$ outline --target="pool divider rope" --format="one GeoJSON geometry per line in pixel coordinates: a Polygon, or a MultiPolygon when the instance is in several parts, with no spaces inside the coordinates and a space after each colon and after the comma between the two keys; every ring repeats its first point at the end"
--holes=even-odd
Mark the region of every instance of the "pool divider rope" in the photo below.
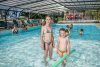
{"type": "MultiPolygon", "coordinates": [[[[58,65],[62,63],[66,58],[67,60],[69,56],[67,55],[69,54],[65,54],[65,55],[52,65],[52,67],[58,67],[58,65]]],[[[71,49],[70,55],[74,52],[75,52],[74,48],[72,51],[71,49]]]]}

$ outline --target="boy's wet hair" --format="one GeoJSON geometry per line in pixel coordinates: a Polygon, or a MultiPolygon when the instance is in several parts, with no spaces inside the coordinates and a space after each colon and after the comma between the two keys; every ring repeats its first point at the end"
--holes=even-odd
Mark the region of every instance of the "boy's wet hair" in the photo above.
{"type": "Polygon", "coordinates": [[[59,32],[60,31],[64,31],[68,33],[69,33],[68,29],[60,28],[59,32]]]}

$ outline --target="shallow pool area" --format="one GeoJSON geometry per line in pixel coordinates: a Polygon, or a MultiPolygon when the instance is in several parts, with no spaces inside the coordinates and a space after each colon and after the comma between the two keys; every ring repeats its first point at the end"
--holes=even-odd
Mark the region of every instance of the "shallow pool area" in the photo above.
{"type": "MultiPolygon", "coordinates": [[[[24,31],[20,30],[19,33],[19,34],[14,35],[9,31],[3,31],[1,32],[0,30],[0,67],[45,67],[44,63],[43,62],[43,51],[40,46],[41,45],[40,40],[40,35],[41,27],[39,26],[37,27],[29,28],[28,31],[24,31]]],[[[76,51],[72,54],[71,55],[68,59],[67,62],[66,67],[100,67],[100,28],[97,28],[95,24],[89,24],[91,25],[87,24],[89,25],[74,25],[73,28],[70,33],[71,49],[75,49],[76,51]],[[80,29],[83,28],[84,30],[84,35],[82,36],[79,35],[79,29],[80,29]]],[[[59,29],[62,28],[66,28],[66,25],[64,24],[60,25],[58,24],[54,24],[53,26],[52,24],[54,37],[55,43],[56,45],[57,43],[57,39],[59,35],[59,29]]],[[[47,66],[51,67],[51,65],[55,63],[58,59],[60,59],[59,55],[54,51],[53,52],[53,62],[49,61],[49,65],[47,66]]],[[[61,67],[61,66],[62,65],[58,66],[61,67]]]]}

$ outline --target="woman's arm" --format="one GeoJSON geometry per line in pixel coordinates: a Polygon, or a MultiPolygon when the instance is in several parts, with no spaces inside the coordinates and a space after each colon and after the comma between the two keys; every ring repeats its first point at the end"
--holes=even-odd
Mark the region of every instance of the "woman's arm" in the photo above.
{"type": "Polygon", "coordinates": [[[55,46],[54,39],[53,33],[52,35],[52,40],[53,48],[55,46]]]}
{"type": "Polygon", "coordinates": [[[41,36],[40,34],[41,43],[42,49],[44,44],[43,37],[43,31],[44,31],[42,26],[41,31],[41,36]]]}
{"type": "Polygon", "coordinates": [[[52,35],[52,44],[54,48],[55,46],[54,40],[53,31],[51,27],[52,35]]]}

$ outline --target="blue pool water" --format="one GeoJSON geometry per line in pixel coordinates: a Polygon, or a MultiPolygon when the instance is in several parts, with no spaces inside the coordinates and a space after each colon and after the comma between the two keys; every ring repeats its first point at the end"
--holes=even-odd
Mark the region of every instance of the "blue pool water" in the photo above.
{"type": "MultiPolygon", "coordinates": [[[[10,32],[12,31],[6,31],[0,32],[0,67],[45,67],[43,61],[42,63],[43,59],[43,51],[40,46],[40,28],[41,28],[39,25],[38,27],[30,28],[26,32],[21,30],[20,29],[19,34],[14,35],[10,32]]],[[[75,49],[77,51],[75,52],[71,55],[67,61],[67,63],[66,67],[100,67],[100,28],[98,28],[94,25],[74,25],[74,26],[70,33],[71,49],[75,49]],[[82,36],[78,35],[80,34],[78,33],[80,28],[83,28],[84,30],[84,35],[82,36]]],[[[57,39],[59,35],[59,29],[63,27],[64,28],[66,28],[66,25],[52,25],[53,27],[53,34],[55,39],[53,40],[55,40],[55,44],[57,43],[57,39]]],[[[55,53],[57,52],[53,51],[53,59],[57,61],[60,57],[55,53]]],[[[52,64],[56,62],[54,61],[48,61],[52,63],[49,64],[52,64]]],[[[49,67],[51,67],[50,65],[49,67]]],[[[61,67],[60,65],[59,67],[61,67]]]]}

